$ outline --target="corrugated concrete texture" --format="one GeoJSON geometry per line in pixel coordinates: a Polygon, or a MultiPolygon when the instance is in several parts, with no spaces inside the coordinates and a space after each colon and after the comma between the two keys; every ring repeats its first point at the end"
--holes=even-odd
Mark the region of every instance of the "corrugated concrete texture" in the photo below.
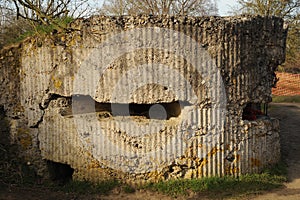
{"type": "Polygon", "coordinates": [[[66,33],[55,32],[45,37],[32,37],[18,45],[2,49],[0,59],[0,105],[3,105],[10,123],[11,142],[19,144],[21,155],[32,164],[40,175],[46,175],[46,160],[68,165],[74,169],[73,178],[95,181],[112,177],[130,181],[153,181],[177,178],[195,178],[209,176],[237,175],[258,172],[265,167],[278,161],[280,156],[279,133],[279,122],[275,119],[271,119],[254,107],[271,101],[271,89],[276,80],[274,71],[280,63],[284,62],[286,31],[283,21],[278,18],[264,18],[257,16],[221,17],[126,16],[122,17],[108,17],[100,16],[87,19],[79,19],[72,24],[73,30],[66,33]]]}

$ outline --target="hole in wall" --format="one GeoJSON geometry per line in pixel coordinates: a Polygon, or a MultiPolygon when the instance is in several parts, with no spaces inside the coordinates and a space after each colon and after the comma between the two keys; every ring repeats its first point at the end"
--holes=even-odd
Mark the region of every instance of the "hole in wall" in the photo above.
{"type": "Polygon", "coordinates": [[[5,116],[5,110],[3,105],[0,105],[0,118],[4,118],[5,116]]]}
{"type": "MultiPolygon", "coordinates": [[[[4,149],[1,153],[6,154],[7,150],[6,152],[5,148],[9,148],[9,147],[11,143],[10,127],[10,123],[9,122],[6,118],[6,113],[5,109],[3,105],[0,105],[0,133],[1,137],[0,138],[0,147],[4,148],[4,149]]],[[[1,148],[0,150],[1,151],[1,148]]]]}
{"type": "Polygon", "coordinates": [[[167,103],[140,104],[134,103],[127,104],[109,103],[101,103],[94,101],[94,99],[89,96],[81,95],[77,95],[72,97],[72,103],[69,107],[61,109],[60,114],[63,116],[70,116],[78,114],[85,114],[92,113],[96,112],[99,116],[100,119],[105,118],[120,116],[138,116],[143,117],[149,119],[167,120],[173,117],[179,117],[184,106],[192,105],[187,102],[183,102],[175,101],[167,103]]]}
{"type": "Polygon", "coordinates": [[[181,113],[181,106],[178,100],[174,102],[168,103],[147,104],[129,104],[129,108],[130,116],[142,116],[147,118],[148,119],[155,119],[164,120],[169,119],[172,117],[178,117],[181,113]]]}
{"type": "Polygon", "coordinates": [[[56,162],[48,160],[47,161],[47,165],[51,180],[59,183],[60,184],[64,184],[72,180],[72,175],[73,177],[74,170],[70,165],[56,162]]]}
{"type": "Polygon", "coordinates": [[[268,115],[268,104],[266,103],[247,103],[244,109],[243,110],[242,119],[244,120],[253,121],[259,119],[264,119],[269,118],[268,115]]]}

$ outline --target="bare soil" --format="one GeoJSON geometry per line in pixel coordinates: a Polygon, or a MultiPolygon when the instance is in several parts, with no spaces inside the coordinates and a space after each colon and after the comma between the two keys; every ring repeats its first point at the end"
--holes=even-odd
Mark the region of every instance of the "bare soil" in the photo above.
{"type": "Polygon", "coordinates": [[[281,149],[281,153],[283,161],[287,163],[288,169],[288,183],[285,184],[285,188],[276,190],[259,196],[254,197],[251,199],[266,200],[288,200],[293,199],[295,200],[300,199],[300,104],[298,103],[271,103],[270,116],[280,119],[280,129],[281,149]]]}
{"type": "MultiPolygon", "coordinates": [[[[271,200],[281,200],[300,199],[300,104],[290,103],[282,103],[278,104],[271,104],[270,112],[270,116],[280,119],[281,133],[281,147],[282,157],[288,166],[288,183],[286,183],[284,188],[279,189],[267,192],[263,194],[246,196],[244,199],[271,200]]],[[[114,189],[109,195],[92,195],[88,194],[82,195],[66,193],[38,187],[37,188],[17,187],[13,186],[4,191],[0,191],[0,200],[51,200],[55,199],[66,200],[77,200],[85,199],[83,200],[114,199],[130,199],[155,200],[153,199],[166,200],[171,200],[172,198],[162,194],[145,190],[139,190],[132,193],[126,193],[119,188],[114,189]]],[[[181,197],[176,199],[206,199],[208,198],[197,194],[191,194],[191,196],[181,197]]]]}

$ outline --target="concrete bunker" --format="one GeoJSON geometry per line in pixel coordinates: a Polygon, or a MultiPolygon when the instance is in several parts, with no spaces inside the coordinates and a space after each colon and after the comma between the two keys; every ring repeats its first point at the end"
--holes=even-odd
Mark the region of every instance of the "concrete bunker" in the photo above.
{"type": "Polygon", "coordinates": [[[68,179],[97,181],[114,177],[122,180],[135,182],[154,181],[178,178],[198,178],[208,176],[240,175],[241,174],[258,172],[267,166],[276,163],[280,157],[279,130],[278,120],[268,118],[266,112],[258,113],[257,105],[271,103],[271,89],[276,80],[274,72],[278,65],[284,61],[285,49],[286,29],[282,20],[274,17],[245,16],[233,17],[142,16],[129,16],[115,17],[95,16],[88,19],[80,19],[73,23],[74,31],[69,33],[61,33],[44,38],[33,37],[18,45],[2,49],[0,59],[0,91],[2,95],[0,101],[10,122],[10,131],[12,142],[22,146],[21,154],[35,167],[38,174],[45,175],[47,170],[47,164],[63,168],[62,172],[68,179]]]}

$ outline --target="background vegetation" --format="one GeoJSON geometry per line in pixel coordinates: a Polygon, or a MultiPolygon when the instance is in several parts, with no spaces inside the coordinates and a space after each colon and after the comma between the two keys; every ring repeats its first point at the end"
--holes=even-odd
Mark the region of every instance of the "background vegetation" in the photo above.
{"type": "Polygon", "coordinates": [[[139,14],[144,14],[159,15],[164,14],[179,15],[195,15],[199,16],[208,15],[217,15],[218,11],[217,6],[215,0],[150,0],[107,0],[100,9],[100,13],[108,15],[116,15],[139,14]]]}
{"type": "MultiPolygon", "coordinates": [[[[170,14],[193,15],[197,16],[218,14],[216,3],[214,0],[155,0],[151,1],[147,0],[106,0],[102,6],[89,0],[0,0],[0,49],[7,45],[21,40],[30,35],[37,34],[45,34],[55,31],[63,31],[68,29],[68,24],[73,20],[80,17],[87,17],[93,14],[120,15],[127,14],[150,14],[154,15],[163,14],[170,14]]],[[[272,170],[267,170],[261,174],[248,175],[237,178],[229,177],[186,180],[176,180],[148,185],[144,187],[155,191],[159,191],[174,196],[185,195],[188,191],[206,193],[212,195],[236,196],[258,192],[282,186],[283,182],[286,181],[284,167],[279,165],[272,170]]],[[[256,14],[264,16],[278,16],[284,18],[289,25],[289,30],[287,44],[287,56],[286,61],[281,70],[293,72],[300,72],[300,31],[299,0],[238,0],[240,7],[232,11],[237,14],[256,14]]],[[[0,143],[0,188],[12,184],[36,184],[36,175],[26,165],[18,160],[13,146],[11,146],[7,137],[1,137],[0,143]]],[[[85,182],[73,182],[68,184],[61,188],[63,191],[84,193],[88,191],[93,192],[101,191],[105,193],[114,188],[119,186],[119,182],[111,181],[95,185],[85,182]]],[[[8,126],[5,117],[0,115],[1,136],[8,134],[8,126]]],[[[128,186],[124,186],[124,191],[132,192],[134,189],[128,186]]]]}
{"type": "MultiPolygon", "coordinates": [[[[197,16],[210,15],[218,15],[218,12],[216,0],[123,0],[106,0],[101,3],[96,0],[0,0],[0,49],[4,46],[21,40],[30,35],[37,34],[48,33],[54,30],[62,31],[66,29],[68,23],[77,18],[82,17],[86,17],[97,14],[114,15],[141,14],[145,14],[158,15],[162,14],[179,15],[193,15],[197,16]]],[[[284,18],[289,25],[286,62],[279,68],[282,71],[300,73],[300,4],[299,0],[237,0],[239,6],[236,8],[232,8],[232,14],[252,14],[266,16],[276,16],[284,18]]]]}

